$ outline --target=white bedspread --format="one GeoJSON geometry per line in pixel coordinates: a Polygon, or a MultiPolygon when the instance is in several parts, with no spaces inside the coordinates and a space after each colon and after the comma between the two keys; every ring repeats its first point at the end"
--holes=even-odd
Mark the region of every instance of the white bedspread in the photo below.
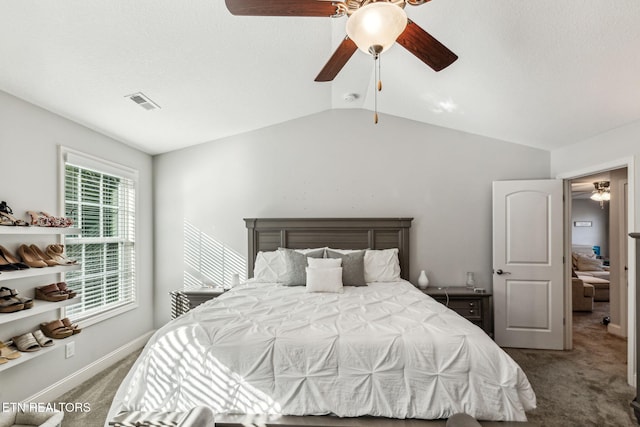
{"type": "Polygon", "coordinates": [[[273,284],[246,284],[200,306],[166,325],[155,333],[121,385],[112,404],[109,419],[121,411],[185,411],[197,405],[207,405],[217,413],[265,413],[295,415],[334,414],[343,417],[368,415],[398,418],[440,419],[462,411],[479,419],[526,421],[525,411],[536,407],[535,395],[521,368],[479,328],[424,294],[408,282],[371,284],[366,287],[345,287],[342,294],[305,292],[305,287],[289,287],[273,284]]]}

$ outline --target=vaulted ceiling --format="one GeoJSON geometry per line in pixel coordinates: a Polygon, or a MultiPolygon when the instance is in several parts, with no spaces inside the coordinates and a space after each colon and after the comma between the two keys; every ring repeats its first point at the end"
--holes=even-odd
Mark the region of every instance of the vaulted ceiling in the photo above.
{"type": "MultiPolygon", "coordinates": [[[[354,108],[373,109],[373,60],[362,52],[356,53],[332,83],[314,83],[314,78],[343,38],[346,18],[239,17],[229,14],[223,0],[61,0],[49,2],[30,0],[3,0],[0,4],[0,89],[152,154],[160,153],[245,132],[329,109],[354,108]],[[147,112],[125,96],[141,91],[162,108],[147,112]],[[344,95],[357,93],[358,99],[348,103],[344,95]]],[[[409,17],[459,56],[455,63],[437,74],[400,46],[394,46],[380,58],[384,88],[378,99],[379,112],[544,149],[571,144],[640,119],[640,3],[636,0],[535,0],[434,0],[422,5],[405,8],[409,17]]],[[[373,121],[357,125],[373,126],[373,121]]]]}

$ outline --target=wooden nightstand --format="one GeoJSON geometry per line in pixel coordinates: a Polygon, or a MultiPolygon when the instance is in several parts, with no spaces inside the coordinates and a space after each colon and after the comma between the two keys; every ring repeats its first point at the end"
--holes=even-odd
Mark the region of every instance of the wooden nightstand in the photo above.
{"type": "Polygon", "coordinates": [[[434,287],[430,287],[422,291],[433,298],[437,301],[445,305],[470,321],[483,329],[487,334],[493,338],[493,305],[491,293],[477,293],[470,289],[463,287],[446,287],[440,288],[434,287]]]}
{"type": "Polygon", "coordinates": [[[213,288],[208,288],[204,287],[202,288],[198,288],[178,290],[170,292],[171,298],[171,303],[172,319],[177,317],[185,313],[203,303],[211,299],[216,298],[224,293],[227,290],[219,287],[213,288]]]}

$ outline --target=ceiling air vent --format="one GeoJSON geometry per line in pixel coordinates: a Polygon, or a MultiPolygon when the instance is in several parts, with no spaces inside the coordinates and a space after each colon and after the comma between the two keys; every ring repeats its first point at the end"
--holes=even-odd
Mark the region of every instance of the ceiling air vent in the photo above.
{"type": "Polygon", "coordinates": [[[126,96],[134,102],[139,105],[143,108],[147,110],[153,110],[160,109],[160,106],[151,100],[145,95],[141,92],[139,92],[126,96]]]}

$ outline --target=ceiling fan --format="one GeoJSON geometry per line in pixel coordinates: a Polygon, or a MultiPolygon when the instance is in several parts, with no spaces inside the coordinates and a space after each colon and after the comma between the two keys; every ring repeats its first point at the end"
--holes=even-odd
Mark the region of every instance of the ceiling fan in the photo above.
{"type": "Polygon", "coordinates": [[[415,6],[423,4],[431,0],[345,0],[341,1],[321,0],[225,0],[227,8],[233,15],[246,16],[265,16],[336,17],[348,16],[346,27],[347,35],[314,80],[320,82],[333,80],[358,48],[376,58],[396,41],[398,43],[435,71],[440,71],[454,62],[458,57],[454,53],[416,24],[407,18],[403,8],[408,4],[415,6]]]}

